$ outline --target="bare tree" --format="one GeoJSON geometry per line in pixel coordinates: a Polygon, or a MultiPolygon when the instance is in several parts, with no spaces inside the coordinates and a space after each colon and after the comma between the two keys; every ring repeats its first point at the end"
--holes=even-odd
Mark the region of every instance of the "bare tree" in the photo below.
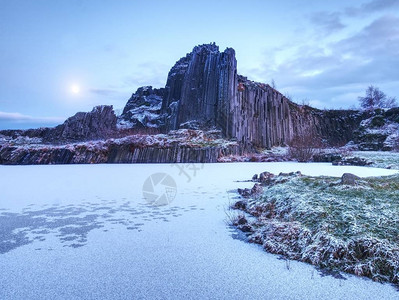
{"type": "Polygon", "coordinates": [[[301,104],[299,105],[306,106],[310,106],[310,100],[307,98],[305,98],[301,100],[301,104]]]}
{"type": "Polygon", "coordinates": [[[292,139],[288,144],[289,148],[288,149],[288,153],[290,157],[299,161],[300,162],[306,162],[311,161],[314,155],[318,153],[321,147],[321,142],[320,138],[315,131],[309,129],[305,131],[301,134],[298,134],[292,138],[292,139]]]}
{"type": "Polygon", "coordinates": [[[294,102],[292,95],[288,93],[286,93],[285,92],[284,97],[286,97],[289,101],[294,102]]]}
{"type": "Polygon", "coordinates": [[[358,97],[361,107],[366,110],[373,110],[379,108],[389,108],[396,107],[397,105],[396,98],[394,97],[389,97],[382,91],[377,87],[370,85],[366,90],[366,95],[363,97],[358,97]]]}
{"type": "Polygon", "coordinates": [[[274,79],[272,77],[271,83],[271,87],[274,89],[276,89],[276,84],[274,79]]]}
{"type": "Polygon", "coordinates": [[[395,97],[388,97],[385,102],[385,106],[386,108],[390,108],[397,107],[398,105],[397,101],[395,97]]]}

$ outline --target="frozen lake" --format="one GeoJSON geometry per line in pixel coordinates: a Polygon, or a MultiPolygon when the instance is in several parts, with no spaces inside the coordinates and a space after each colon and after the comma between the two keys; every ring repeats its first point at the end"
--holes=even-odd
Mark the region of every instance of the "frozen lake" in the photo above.
{"type": "Polygon", "coordinates": [[[274,173],[296,171],[309,175],[330,175],[339,177],[347,171],[361,176],[391,175],[396,171],[390,170],[356,167],[340,167],[327,164],[272,163],[229,163],[231,164],[177,165],[164,164],[12,166],[0,166],[0,299],[371,299],[398,299],[399,293],[394,287],[345,274],[340,278],[322,274],[310,265],[293,261],[288,263],[277,256],[264,252],[261,247],[236,239],[237,232],[226,225],[227,217],[225,212],[229,203],[236,194],[230,191],[242,187],[251,187],[253,183],[234,181],[250,179],[253,174],[268,171],[274,173]],[[165,193],[158,185],[151,191],[151,184],[161,180],[168,186],[168,193],[161,199],[151,197],[165,193]],[[149,201],[174,201],[164,206],[151,205],[143,198],[143,185],[149,201]]]}

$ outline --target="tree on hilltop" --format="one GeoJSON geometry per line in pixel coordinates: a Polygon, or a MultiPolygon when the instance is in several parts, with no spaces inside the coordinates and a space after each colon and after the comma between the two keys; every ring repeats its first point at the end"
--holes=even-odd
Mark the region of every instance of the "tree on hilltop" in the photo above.
{"type": "Polygon", "coordinates": [[[370,85],[366,90],[366,95],[363,97],[358,97],[360,104],[362,109],[367,110],[373,110],[379,108],[390,108],[395,107],[398,105],[395,97],[389,97],[382,91],[377,87],[370,85]]]}

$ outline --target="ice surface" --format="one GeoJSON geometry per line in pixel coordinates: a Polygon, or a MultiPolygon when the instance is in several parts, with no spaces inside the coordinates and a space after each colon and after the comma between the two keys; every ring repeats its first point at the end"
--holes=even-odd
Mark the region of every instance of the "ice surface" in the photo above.
{"type": "Polygon", "coordinates": [[[293,261],[288,264],[277,256],[265,252],[257,245],[249,244],[235,238],[238,233],[226,225],[227,217],[225,212],[228,204],[236,194],[230,191],[240,187],[251,187],[253,183],[235,181],[250,179],[253,174],[268,171],[274,173],[298,171],[308,175],[323,175],[340,176],[348,171],[360,176],[379,176],[392,174],[397,171],[390,170],[325,164],[288,163],[180,164],[74,165],[24,166],[0,166],[0,251],[0,299],[367,299],[398,299],[399,293],[394,287],[345,274],[343,279],[325,276],[310,265],[293,261]],[[167,173],[175,180],[177,188],[176,198],[167,206],[148,206],[142,195],[143,183],[154,173],[167,173]]]}

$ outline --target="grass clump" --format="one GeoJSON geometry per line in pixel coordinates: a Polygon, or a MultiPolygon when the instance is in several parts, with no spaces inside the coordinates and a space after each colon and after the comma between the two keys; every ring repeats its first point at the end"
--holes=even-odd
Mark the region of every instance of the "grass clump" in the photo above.
{"type": "Polygon", "coordinates": [[[366,276],[378,281],[386,281],[399,284],[399,175],[382,178],[370,178],[359,180],[356,186],[341,185],[339,179],[331,177],[319,177],[297,176],[288,178],[264,189],[263,196],[248,201],[245,211],[256,217],[256,221],[252,225],[253,229],[249,237],[250,241],[261,244],[267,251],[283,255],[289,258],[307,262],[325,268],[340,270],[362,276],[366,276]]]}

